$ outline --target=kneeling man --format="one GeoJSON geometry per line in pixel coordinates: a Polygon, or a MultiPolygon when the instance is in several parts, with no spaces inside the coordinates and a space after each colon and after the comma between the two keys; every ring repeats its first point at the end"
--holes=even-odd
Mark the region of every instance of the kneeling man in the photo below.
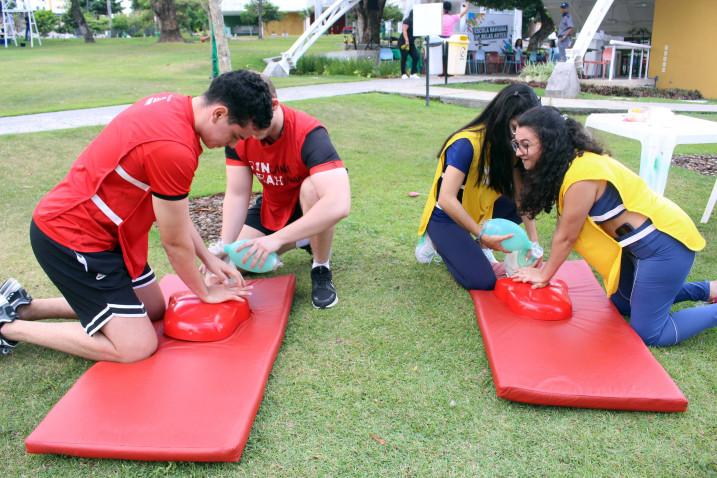
{"type": "Polygon", "coordinates": [[[327,131],[319,121],[309,115],[279,103],[273,85],[265,78],[272,94],[273,117],[270,126],[263,137],[251,136],[226,149],[227,188],[223,206],[222,243],[228,244],[240,239],[248,240],[248,254],[254,254],[257,263],[262,263],[271,252],[282,253],[295,247],[304,247],[312,253],[312,302],[314,307],[322,309],[334,306],[339,301],[329,265],[335,225],[350,213],[350,189],[347,171],[332,144],[327,131]],[[250,208],[250,200],[254,176],[262,183],[263,193],[250,208]],[[310,245],[304,245],[308,238],[310,245]]]}

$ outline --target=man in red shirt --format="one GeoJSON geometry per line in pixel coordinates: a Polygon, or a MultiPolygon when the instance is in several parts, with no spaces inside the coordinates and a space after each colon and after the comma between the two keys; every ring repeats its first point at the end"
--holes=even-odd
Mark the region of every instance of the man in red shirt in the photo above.
{"type": "Polygon", "coordinates": [[[191,221],[188,206],[188,194],[202,148],[200,141],[208,148],[232,146],[242,139],[265,134],[272,117],[272,98],[267,85],[258,74],[247,71],[235,71],[218,76],[202,96],[191,97],[169,93],[161,93],[142,99],[118,115],[80,155],[63,181],[41,199],[34,212],[30,230],[32,247],[40,265],[62,294],[62,298],[33,300],[16,280],[10,279],[0,285],[0,350],[6,354],[21,340],[94,360],[132,362],[148,357],[157,348],[157,335],[150,321],[161,319],[164,312],[164,299],[147,260],[149,230],[156,220],[161,241],[174,270],[189,288],[204,301],[213,303],[238,299],[249,294],[240,274],[208,251],[191,221]],[[219,280],[207,286],[195,263],[197,257],[219,280]],[[80,322],[37,322],[46,318],[75,318],[80,322]]]}
{"type": "MultiPolygon", "coordinates": [[[[262,264],[269,253],[281,253],[298,246],[309,239],[313,260],[311,275],[312,281],[312,302],[315,308],[329,308],[339,302],[329,264],[335,225],[350,213],[350,189],[347,171],[330,140],[327,131],[319,121],[307,114],[293,109],[279,103],[273,85],[265,78],[272,94],[273,117],[265,137],[249,137],[226,149],[227,162],[227,187],[223,206],[222,243],[229,244],[240,238],[249,240],[242,248],[249,248],[248,254],[255,256],[256,264],[262,264]],[[263,193],[250,208],[253,177],[257,178],[263,186],[263,193]]],[[[222,255],[221,248],[217,248],[217,254],[222,255]]]]}

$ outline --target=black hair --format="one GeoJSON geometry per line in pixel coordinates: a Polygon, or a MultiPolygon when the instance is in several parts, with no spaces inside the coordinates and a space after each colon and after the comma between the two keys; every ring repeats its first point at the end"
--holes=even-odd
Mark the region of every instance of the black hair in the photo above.
{"type": "Polygon", "coordinates": [[[539,139],[541,148],[541,155],[534,168],[525,172],[520,201],[520,212],[534,219],[541,211],[550,212],[556,201],[565,175],[575,157],[580,156],[586,151],[601,155],[607,152],[590,134],[582,124],[560,113],[555,107],[541,106],[529,110],[518,117],[518,126],[531,129],[539,139]]]}
{"type": "Polygon", "coordinates": [[[443,10],[446,12],[450,12],[452,8],[452,3],[449,1],[443,1],[443,10]]]}
{"type": "Polygon", "coordinates": [[[203,96],[208,104],[220,103],[228,108],[229,123],[238,124],[244,128],[250,121],[257,129],[265,129],[269,127],[273,115],[272,104],[272,97],[269,86],[265,80],[257,73],[247,70],[237,70],[222,74],[214,79],[203,96]]]}
{"type": "Polygon", "coordinates": [[[515,48],[523,48],[523,41],[521,38],[517,38],[514,45],[515,48]]]}
{"type": "Polygon", "coordinates": [[[517,167],[522,170],[522,163],[518,162],[515,167],[515,154],[511,146],[512,134],[509,120],[540,104],[540,100],[531,88],[525,84],[517,83],[508,86],[501,90],[477,117],[454,133],[444,142],[438,155],[439,158],[451,137],[464,130],[477,132],[483,130],[483,140],[479,154],[477,185],[485,183],[495,191],[510,197],[514,197],[513,168],[517,167]]]}

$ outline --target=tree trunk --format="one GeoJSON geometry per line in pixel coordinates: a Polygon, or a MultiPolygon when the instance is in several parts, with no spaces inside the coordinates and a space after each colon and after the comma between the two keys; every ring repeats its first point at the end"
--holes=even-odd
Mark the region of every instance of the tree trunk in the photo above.
{"type": "Polygon", "coordinates": [[[112,0],[106,0],[107,11],[108,21],[109,19],[109,24],[110,38],[112,35],[112,19],[113,15],[111,6],[112,0]]]}
{"type": "Polygon", "coordinates": [[[258,39],[261,40],[264,38],[263,11],[263,0],[258,0],[257,5],[258,28],[258,39]]]}
{"type": "Polygon", "coordinates": [[[224,73],[232,70],[231,61],[229,48],[227,39],[225,35],[225,26],[221,9],[221,0],[209,0],[208,4],[209,8],[210,20],[213,26],[214,35],[216,43],[219,66],[219,72],[224,73]]]}
{"type": "Polygon", "coordinates": [[[386,0],[361,0],[355,7],[357,15],[357,41],[360,49],[378,49],[380,45],[380,23],[386,0]]]}
{"type": "Polygon", "coordinates": [[[543,41],[553,32],[555,27],[552,19],[545,9],[546,8],[539,9],[539,17],[541,25],[540,29],[534,33],[530,40],[528,47],[528,51],[533,51],[538,49],[543,41]]]}
{"type": "Polygon", "coordinates": [[[79,0],[71,0],[71,6],[70,4],[71,12],[72,16],[80,31],[84,38],[85,43],[93,43],[95,42],[92,30],[88,26],[86,22],[85,18],[80,6],[79,0]]]}
{"type": "Polygon", "coordinates": [[[159,42],[179,42],[183,41],[179,30],[179,26],[177,20],[175,0],[151,0],[152,8],[159,20],[160,32],[159,42]]]}

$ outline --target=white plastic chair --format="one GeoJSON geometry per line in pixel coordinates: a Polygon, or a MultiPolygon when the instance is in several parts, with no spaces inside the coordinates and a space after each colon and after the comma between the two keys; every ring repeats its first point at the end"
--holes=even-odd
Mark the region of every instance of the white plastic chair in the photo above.
{"type": "Polygon", "coordinates": [[[486,58],[485,51],[479,49],[472,52],[472,57],[469,63],[469,74],[479,74],[481,65],[483,70],[484,75],[487,72],[486,67],[486,58]]]}

